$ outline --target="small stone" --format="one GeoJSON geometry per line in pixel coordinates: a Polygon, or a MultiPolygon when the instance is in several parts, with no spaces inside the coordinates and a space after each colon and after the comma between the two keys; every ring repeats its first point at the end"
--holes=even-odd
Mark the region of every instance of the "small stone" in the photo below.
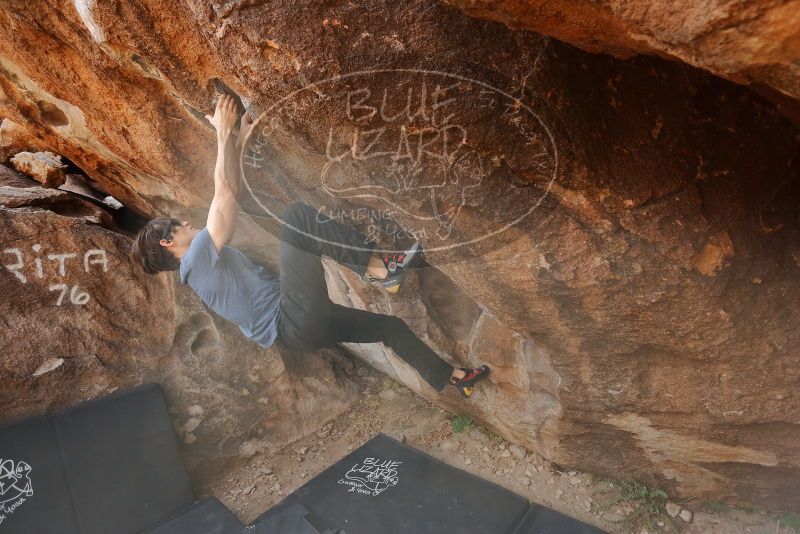
{"type": "Polygon", "coordinates": [[[459,448],[459,442],[455,436],[451,436],[443,441],[441,444],[441,449],[446,452],[452,452],[459,448]]]}
{"type": "Polygon", "coordinates": [[[539,464],[536,468],[538,472],[544,472],[545,469],[544,466],[540,465],[539,464]]]}
{"type": "Polygon", "coordinates": [[[560,499],[564,493],[562,490],[557,490],[555,494],[557,499],[560,499]]]}
{"type": "Polygon", "coordinates": [[[503,458],[507,458],[511,456],[511,452],[507,450],[503,450],[503,451],[500,456],[503,458]]]}
{"type": "Polygon", "coordinates": [[[33,373],[33,377],[38,377],[42,375],[52,371],[60,367],[64,362],[64,358],[50,358],[40,365],[33,373]]]}
{"type": "Polygon", "coordinates": [[[465,461],[466,466],[467,465],[471,465],[472,464],[472,460],[471,458],[467,458],[465,461]]]}
{"type": "Polygon", "coordinates": [[[581,484],[581,482],[580,478],[576,477],[569,480],[571,484],[576,486],[581,484]]]}
{"type": "Polygon", "coordinates": [[[483,447],[483,451],[485,452],[489,452],[490,451],[489,447],[485,447],[487,446],[483,447]]]}
{"type": "Polygon", "coordinates": [[[39,182],[46,187],[56,188],[64,184],[66,180],[66,176],[64,172],[68,166],[62,163],[61,156],[47,151],[34,153],[28,152],[21,152],[15,155],[10,161],[15,170],[21,173],[29,176],[39,182]]]}
{"type": "Polygon", "coordinates": [[[192,432],[202,423],[202,419],[198,418],[189,418],[183,427],[184,431],[188,432],[192,432]]]}
{"type": "Polygon", "coordinates": [[[301,455],[305,455],[308,451],[308,447],[306,446],[299,448],[298,453],[301,455]]]}
{"type": "Polygon", "coordinates": [[[570,477],[575,477],[577,474],[577,472],[575,471],[569,471],[568,474],[570,477]]]}
{"type": "Polygon", "coordinates": [[[194,417],[198,417],[203,415],[204,411],[204,409],[199,405],[193,405],[188,408],[188,412],[189,416],[194,417]]]}
{"type": "Polygon", "coordinates": [[[664,522],[659,520],[658,522],[657,520],[657,526],[662,527],[666,526],[664,522]]]}
{"type": "Polygon", "coordinates": [[[258,475],[264,476],[268,476],[273,474],[274,472],[272,468],[270,467],[262,467],[264,468],[260,468],[257,472],[258,475]]]}
{"type": "Polygon", "coordinates": [[[692,512],[686,509],[684,509],[680,511],[679,516],[684,522],[691,522],[693,516],[692,512]]]}
{"type": "Polygon", "coordinates": [[[523,477],[521,481],[524,486],[530,486],[531,482],[530,478],[526,477],[523,477]]]}
{"type": "Polygon", "coordinates": [[[196,437],[190,432],[186,434],[184,438],[184,443],[189,444],[193,443],[196,441],[196,437]]]}
{"type": "Polygon", "coordinates": [[[504,450],[506,449],[505,445],[501,443],[500,445],[499,443],[499,448],[500,450],[504,450]]]}
{"type": "Polygon", "coordinates": [[[520,460],[524,460],[527,454],[526,450],[522,447],[513,443],[509,448],[509,451],[516,457],[520,460]]]}
{"type": "Polygon", "coordinates": [[[678,516],[681,510],[680,506],[677,505],[671,502],[667,502],[665,505],[666,511],[669,516],[673,518],[678,516]]]}
{"type": "Polygon", "coordinates": [[[112,196],[108,196],[104,197],[103,201],[105,204],[113,209],[118,210],[125,206],[122,206],[124,205],[112,196]]]}
{"type": "Polygon", "coordinates": [[[276,493],[281,491],[281,485],[278,483],[277,483],[271,488],[271,492],[276,493]]]}
{"type": "Polygon", "coordinates": [[[243,492],[247,495],[251,494],[256,488],[256,485],[254,484],[246,488],[243,492]]]}
{"type": "Polygon", "coordinates": [[[389,401],[394,400],[397,396],[396,392],[395,391],[390,389],[385,389],[387,390],[384,390],[379,393],[379,397],[384,400],[389,401]]]}

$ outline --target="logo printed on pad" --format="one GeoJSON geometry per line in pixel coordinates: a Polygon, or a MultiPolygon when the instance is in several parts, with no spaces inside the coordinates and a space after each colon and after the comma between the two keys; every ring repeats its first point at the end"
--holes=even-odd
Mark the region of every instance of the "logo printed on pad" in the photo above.
{"type": "Polygon", "coordinates": [[[367,457],[363,462],[354,465],[349,469],[344,478],[338,480],[338,484],[349,486],[349,492],[357,493],[376,496],[383,492],[390,487],[396,486],[399,480],[398,471],[398,467],[402,462],[367,457]]]}
{"type": "Polygon", "coordinates": [[[29,476],[32,469],[30,465],[23,461],[14,462],[13,460],[0,458],[0,524],[33,494],[32,483],[29,476]]]}

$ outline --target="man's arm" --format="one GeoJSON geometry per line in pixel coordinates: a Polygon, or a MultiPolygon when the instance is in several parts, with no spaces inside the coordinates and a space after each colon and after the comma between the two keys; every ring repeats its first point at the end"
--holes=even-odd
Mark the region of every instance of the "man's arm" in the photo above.
{"type": "Polygon", "coordinates": [[[237,116],[236,107],[232,97],[224,94],[217,103],[214,117],[205,116],[215,128],[217,133],[217,157],[214,174],[215,193],[210,206],[207,222],[207,228],[217,250],[221,250],[230,240],[234,233],[238,209],[237,197],[239,192],[240,178],[237,157],[236,139],[232,132],[237,116]]]}

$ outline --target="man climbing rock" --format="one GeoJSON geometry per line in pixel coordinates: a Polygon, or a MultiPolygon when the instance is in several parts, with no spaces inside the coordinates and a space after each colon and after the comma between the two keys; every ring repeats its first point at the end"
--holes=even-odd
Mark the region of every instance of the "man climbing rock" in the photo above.
{"type": "Polygon", "coordinates": [[[210,308],[224,318],[237,324],[245,335],[266,348],[276,341],[290,348],[311,350],[341,342],[369,343],[381,342],[390,347],[439,392],[450,382],[465,398],[472,395],[475,383],[487,377],[490,371],[486,365],[475,368],[454,368],[418,339],[400,318],[341,306],[329,299],[320,256],[325,255],[373,281],[379,281],[390,293],[398,290],[404,274],[418,262],[422,251],[418,242],[405,251],[378,256],[363,247],[366,239],[359,232],[319,213],[309,205],[300,202],[291,204],[284,215],[280,238],[280,278],[275,278],[253,263],[241,252],[227,245],[234,232],[237,213],[240,176],[237,158],[238,148],[253,125],[247,113],[242,116],[238,138],[234,132],[238,112],[233,98],[224,94],[217,103],[214,115],[205,117],[216,129],[218,150],[214,176],[215,190],[205,228],[198,229],[170,217],[151,220],[135,238],[132,254],[149,274],[179,269],[181,282],[189,285],[210,308]]]}

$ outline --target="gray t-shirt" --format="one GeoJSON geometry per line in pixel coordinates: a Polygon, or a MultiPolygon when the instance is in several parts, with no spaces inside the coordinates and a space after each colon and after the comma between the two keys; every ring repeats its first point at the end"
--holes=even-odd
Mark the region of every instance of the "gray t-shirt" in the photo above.
{"type": "Polygon", "coordinates": [[[272,345],[277,335],[277,322],[280,300],[280,280],[257,266],[237,249],[225,246],[218,252],[208,231],[205,227],[193,239],[186,253],[180,261],[180,278],[182,283],[188,284],[203,301],[215,312],[224,318],[237,324],[245,336],[265,347],[272,345]]]}

